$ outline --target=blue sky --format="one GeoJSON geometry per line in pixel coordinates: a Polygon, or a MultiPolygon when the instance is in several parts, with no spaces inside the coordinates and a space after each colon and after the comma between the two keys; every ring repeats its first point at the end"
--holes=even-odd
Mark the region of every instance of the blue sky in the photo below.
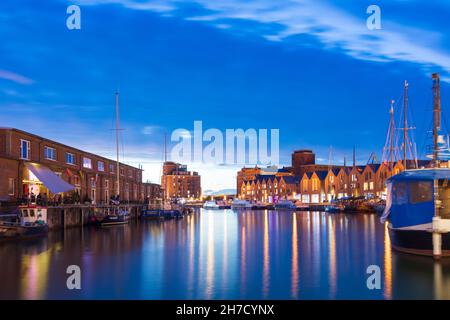
{"type": "MultiPolygon", "coordinates": [[[[289,164],[291,151],[300,148],[313,148],[319,160],[327,164],[329,146],[333,146],[333,162],[342,162],[344,155],[350,160],[353,146],[357,145],[357,160],[364,164],[373,150],[380,159],[387,127],[389,100],[401,98],[404,79],[410,82],[410,99],[419,153],[424,150],[426,131],[430,128],[432,99],[430,73],[441,73],[443,109],[448,105],[450,74],[449,3],[445,1],[351,1],[200,0],[184,1],[179,0],[153,1],[121,0],[45,1],[5,0],[0,3],[0,125],[15,127],[110,157],[114,155],[113,123],[114,119],[114,90],[120,88],[120,98],[124,161],[135,165],[144,164],[146,178],[156,182],[160,173],[164,132],[169,134],[176,128],[192,129],[194,120],[202,120],[204,128],[275,128],[280,129],[280,155],[282,164],[289,164]],[[379,4],[382,14],[382,30],[368,30],[366,8],[371,4],[379,4]],[[67,30],[66,25],[66,7],[77,3],[81,9],[81,30],[67,30]]],[[[236,168],[190,164],[203,175],[203,189],[234,188],[236,168]]]]}

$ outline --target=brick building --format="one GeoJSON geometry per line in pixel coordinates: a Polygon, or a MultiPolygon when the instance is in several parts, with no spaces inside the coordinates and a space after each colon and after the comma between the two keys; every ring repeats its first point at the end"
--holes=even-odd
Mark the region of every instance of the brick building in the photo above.
{"type": "MultiPolygon", "coordinates": [[[[61,194],[64,197],[78,195],[81,202],[90,201],[95,204],[107,203],[110,197],[116,194],[117,189],[116,176],[116,161],[112,160],[56,142],[24,131],[12,128],[0,128],[0,200],[7,201],[13,201],[31,194],[36,195],[40,194],[50,198],[54,196],[48,187],[49,181],[41,181],[35,173],[39,174],[40,170],[54,173],[60,179],[73,187],[71,191],[61,194]]],[[[142,181],[142,169],[120,163],[119,168],[120,194],[122,200],[132,202],[143,202],[148,196],[154,196],[155,193],[147,194],[151,188],[146,188],[142,181]]]]}
{"type": "Polygon", "coordinates": [[[163,167],[163,174],[161,178],[161,184],[165,199],[184,198],[191,199],[197,199],[201,198],[201,176],[196,172],[187,171],[187,166],[177,163],[169,161],[165,161],[163,167]]]}
{"type": "MultiPolygon", "coordinates": [[[[385,163],[381,164],[375,164],[344,166],[315,164],[315,154],[310,150],[297,150],[292,153],[292,166],[277,170],[273,167],[265,169],[256,167],[252,168],[243,168],[237,175],[237,191],[240,198],[250,200],[256,200],[264,202],[272,202],[275,198],[298,199],[305,203],[325,203],[334,199],[352,196],[357,197],[361,196],[370,197],[382,197],[385,193],[385,183],[387,178],[404,171],[403,161],[397,161],[391,165],[385,163]],[[290,181],[289,188],[280,188],[281,175],[290,181]],[[294,180],[297,185],[291,185],[294,180]]],[[[430,160],[420,160],[416,161],[408,160],[407,165],[408,169],[429,166],[430,160]]]]}

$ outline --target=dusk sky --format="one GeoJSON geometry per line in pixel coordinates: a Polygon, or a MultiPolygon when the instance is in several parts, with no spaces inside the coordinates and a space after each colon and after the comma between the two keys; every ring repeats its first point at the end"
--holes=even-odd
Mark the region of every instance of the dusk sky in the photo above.
{"type": "MultiPolygon", "coordinates": [[[[315,151],[319,162],[328,163],[329,146],[333,148],[333,163],[342,163],[344,156],[351,160],[353,146],[357,145],[357,161],[364,165],[373,150],[380,160],[388,126],[390,99],[401,100],[404,80],[408,80],[417,149],[422,157],[425,149],[427,130],[431,129],[432,91],[431,72],[440,72],[442,81],[442,101],[444,123],[448,122],[450,99],[450,68],[449,1],[345,1],[272,0],[152,0],[123,0],[44,1],[2,0],[0,6],[0,126],[17,128],[114,159],[114,91],[119,87],[120,93],[123,161],[134,165],[143,164],[144,178],[159,183],[164,135],[178,128],[192,130],[194,121],[201,120],[204,128],[280,129],[280,164],[289,165],[291,152],[295,149],[311,148],[315,151]],[[75,3],[81,7],[81,30],[67,30],[66,7],[75,3]],[[381,7],[382,30],[368,30],[366,9],[371,3],[381,7]]],[[[189,168],[200,171],[203,189],[235,188],[235,174],[238,168],[190,163],[189,168]]]]}

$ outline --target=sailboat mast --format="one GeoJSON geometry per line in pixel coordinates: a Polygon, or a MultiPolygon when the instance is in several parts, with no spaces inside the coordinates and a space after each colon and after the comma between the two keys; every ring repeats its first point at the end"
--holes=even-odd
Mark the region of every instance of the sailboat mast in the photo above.
{"type": "Polygon", "coordinates": [[[404,144],[403,149],[403,162],[404,170],[408,169],[407,168],[407,155],[408,131],[407,116],[408,96],[408,83],[405,79],[404,86],[404,110],[403,137],[404,144]]]}
{"type": "Polygon", "coordinates": [[[441,124],[441,110],[440,87],[440,78],[438,73],[432,73],[433,87],[433,155],[434,167],[439,167],[438,152],[438,132],[440,128],[441,124]]]}
{"type": "Polygon", "coordinates": [[[120,192],[120,170],[119,165],[120,167],[119,160],[119,110],[119,92],[117,89],[116,94],[115,104],[116,120],[116,170],[116,195],[119,196],[120,192]]]}
{"type": "Polygon", "coordinates": [[[393,100],[391,100],[390,117],[390,130],[389,128],[390,136],[390,158],[389,162],[390,162],[389,168],[391,173],[391,175],[393,170],[394,156],[394,135],[395,129],[394,110],[394,105],[395,101],[393,100]]]}

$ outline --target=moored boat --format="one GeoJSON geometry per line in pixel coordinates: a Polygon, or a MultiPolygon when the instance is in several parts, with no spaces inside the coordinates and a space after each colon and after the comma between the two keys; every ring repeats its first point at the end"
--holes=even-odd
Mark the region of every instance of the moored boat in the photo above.
{"type": "Polygon", "coordinates": [[[47,235],[49,228],[47,222],[47,208],[33,205],[29,205],[25,206],[20,206],[19,209],[18,216],[11,221],[0,221],[0,240],[9,240],[20,239],[43,236],[47,235]]]}
{"type": "Polygon", "coordinates": [[[103,217],[102,218],[98,218],[96,222],[98,226],[104,227],[108,226],[123,225],[128,223],[129,221],[129,214],[128,210],[123,208],[117,207],[111,207],[105,209],[105,213],[103,217]]]}
{"type": "Polygon", "coordinates": [[[205,201],[204,205],[203,206],[204,209],[220,209],[219,205],[215,202],[217,201],[205,201]]]}
{"type": "Polygon", "coordinates": [[[238,210],[252,209],[252,205],[249,201],[240,199],[234,199],[231,204],[231,209],[238,210]]]}
{"type": "Polygon", "coordinates": [[[326,206],[325,207],[325,212],[332,213],[340,213],[344,211],[344,206],[338,203],[334,202],[333,204],[333,202],[326,206]]]}
{"type": "Polygon", "coordinates": [[[292,201],[288,200],[281,199],[283,200],[279,200],[274,206],[274,209],[277,210],[296,210],[297,207],[295,205],[292,201]]]}
{"type": "Polygon", "coordinates": [[[447,182],[450,178],[450,169],[436,168],[434,169],[427,169],[409,170],[389,178],[387,182],[387,197],[386,208],[381,219],[383,223],[388,221],[389,234],[393,249],[409,253],[432,256],[450,256],[450,186],[447,182]]]}

